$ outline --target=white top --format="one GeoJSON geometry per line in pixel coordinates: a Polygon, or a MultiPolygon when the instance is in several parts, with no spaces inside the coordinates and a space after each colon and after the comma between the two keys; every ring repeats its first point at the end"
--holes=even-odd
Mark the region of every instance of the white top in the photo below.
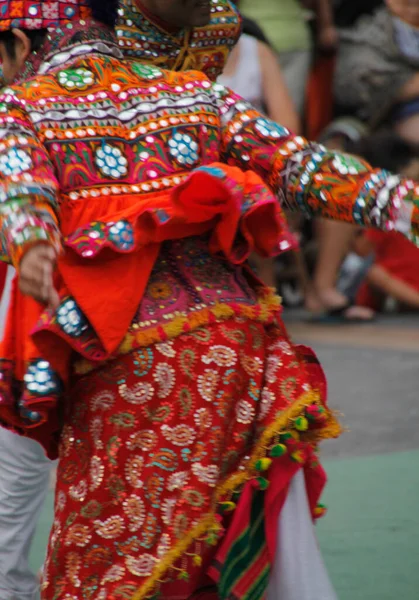
{"type": "Polygon", "coordinates": [[[231,89],[248,101],[261,112],[264,110],[262,76],[262,71],[259,57],[258,40],[250,35],[243,34],[240,39],[238,45],[239,56],[235,71],[232,75],[222,74],[218,79],[219,83],[231,89]]]}

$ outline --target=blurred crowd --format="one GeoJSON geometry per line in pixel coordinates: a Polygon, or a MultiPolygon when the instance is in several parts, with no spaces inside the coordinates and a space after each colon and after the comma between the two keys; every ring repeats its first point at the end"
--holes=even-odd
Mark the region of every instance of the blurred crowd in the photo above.
{"type": "MultiPolygon", "coordinates": [[[[220,80],[249,100],[274,120],[331,148],[345,150],[367,161],[375,167],[382,168],[419,180],[419,0],[236,0],[244,18],[244,32],[220,80]]],[[[362,230],[353,225],[322,220],[307,222],[289,215],[290,222],[299,238],[301,249],[271,262],[259,261],[255,265],[264,281],[279,288],[286,305],[303,305],[317,322],[370,322],[380,311],[419,310],[419,274],[416,267],[419,250],[399,233],[362,230]]],[[[351,170],[351,158],[346,167],[351,170]]]]}

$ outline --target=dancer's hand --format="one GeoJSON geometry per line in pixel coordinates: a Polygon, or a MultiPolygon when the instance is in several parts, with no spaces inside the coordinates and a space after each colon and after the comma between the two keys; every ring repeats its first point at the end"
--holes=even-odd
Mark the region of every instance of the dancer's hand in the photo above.
{"type": "Polygon", "coordinates": [[[60,300],[53,282],[53,274],[57,258],[57,252],[51,247],[41,243],[30,248],[21,260],[19,271],[19,286],[22,293],[26,295],[30,296],[39,302],[47,305],[50,309],[55,310],[58,308],[60,300]]]}

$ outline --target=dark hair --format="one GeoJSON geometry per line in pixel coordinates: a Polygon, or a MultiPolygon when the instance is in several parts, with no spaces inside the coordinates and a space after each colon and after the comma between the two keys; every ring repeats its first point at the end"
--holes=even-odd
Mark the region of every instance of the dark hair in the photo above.
{"type": "MultiPolygon", "coordinates": [[[[33,30],[22,29],[31,42],[31,51],[34,52],[39,50],[42,46],[44,42],[47,33],[47,29],[33,30]]],[[[16,59],[16,46],[15,48],[16,38],[10,29],[7,31],[0,31],[0,42],[4,43],[5,49],[8,55],[12,59],[16,59]]]]}
{"type": "Polygon", "coordinates": [[[357,141],[349,144],[348,151],[362,157],[375,168],[386,169],[395,173],[400,173],[414,159],[419,157],[419,146],[405,140],[396,134],[390,131],[383,131],[372,134],[357,141]]]}
{"type": "Polygon", "coordinates": [[[118,13],[119,0],[88,0],[88,3],[91,9],[93,18],[97,21],[106,25],[113,28],[115,25],[117,19],[118,13]]]}
{"type": "Polygon", "coordinates": [[[262,29],[255,21],[244,16],[243,19],[243,33],[251,36],[255,38],[261,42],[266,44],[270,46],[269,40],[267,38],[262,29]]]}

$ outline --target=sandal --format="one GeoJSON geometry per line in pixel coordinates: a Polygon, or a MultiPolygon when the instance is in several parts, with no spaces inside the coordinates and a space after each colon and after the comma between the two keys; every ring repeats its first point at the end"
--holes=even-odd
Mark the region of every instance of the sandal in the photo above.
{"type": "Polygon", "coordinates": [[[324,311],[317,315],[312,315],[309,319],[309,323],[322,324],[330,324],[334,325],[339,324],[370,324],[376,320],[376,314],[366,307],[358,306],[353,303],[348,301],[347,303],[340,307],[324,311]],[[358,315],[356,309],[360,309],[358,315]],[[362,310],[365,313],[362,315],[362,310]]]}

